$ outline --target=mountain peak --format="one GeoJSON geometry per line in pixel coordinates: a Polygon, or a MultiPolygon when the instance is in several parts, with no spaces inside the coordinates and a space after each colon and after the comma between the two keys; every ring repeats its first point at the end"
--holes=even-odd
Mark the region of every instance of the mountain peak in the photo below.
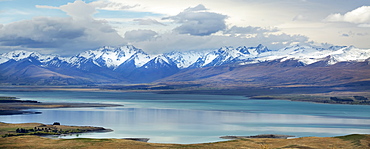
{"type": "MultiPolygon", "coordinates": [[[[229,46],[222,47],[212,50],[177,52],[173,52],[154,55],[148,54],[141,50],[131,45],[116,47],[104,46],[94,50],[89,50],[71,57],[62,57],[50,55],[43,55],[36,52],[32,52],[21,50],[0,54],[0,67],[3,73],[14,66],[27,66],[31,63],[32,67],[48,70],[62,74],[68,74],[82,80],[88,80],[88,82],[110,82],[106,80],[134,81],[139,82],[151,81],[169,76],[178,72],[182,69],[190,69],[226,65],[233,66],[253,63],[270,64],[283,67],[304,67],[308,66],[313,67],[329,67],[337,63],[346,62],[368,62],[370,58],[370,50],[357,48],[352,46],[347,47],[339,46],[328,47],[330,48],[295,45],[275,50],[271,50],[261,44],[253,47],[240,46],[236,48],[229,46]],[[99,77],[98,81],[94,80],[99,77]]],[[[53,80],[53,78],[43,78],[53,80]]],[[[68,80],[63,80],[65,84],[68,80]]]]}
{"type": "Polygon", "coordinates": [[[23,50],[15,50],[17,51],[13,51],[6,53],[2,54],[1,56],[11,59],[19,60],[22,59],[32,56],[39,56],[40,54],[36,52],[32,52],[23,50]]]}
{"type": "Polygon", "coordinates": [[[156,55],[151,55],[146,53],[141,49],[137,48],[132,45],[127,45],[118,47],[104,46],[94,50],[90,50],[80,53],[75,56],[62,58],[57,56],[47,55],[42,55],[38,53],[21,50],[0,54],[0,64],[12,59],[17,61],[23,59],[34,57],[41,62],[46,63],[50,61],[57,62],[64,62],[77,68],[88,63],[90,63],[99,67],[105,67],[113,70],[117,68],[122,64],[130,62],[132,64],[137,68],[144,66],[145,64],[154,59],[154,62],[159,62],[174,63],[180,69],[199,67],[215,66],[236,63],[256,63],[280,59],[286,60],[291,59],[301,62],[307,65],[320,61],[324,58],[330,56],[332,59],[329,64],[334,64],[338,62],[347,61],[364,61],[370,57],[370,51],[367,49],[360,49],[353,46],[332,46],[327,48],[319,47],[296,45],[289,46],[281,49],[273,50],[268,49],[265,45],[260,44],[255,47],[240,46],[236,48],[229,46],[224,46],[215,50],[199,51],[173,52],[156,55]]]}
{"type": "Polygon", "coordinates": [[[267,47],[262,45],[263,44],[259,44],[256,48],[256,50],[259,54],[270,51],[267,47]]]}
{"type": "Polygon", "coordinates": [[[267,48],[267,47],[261,44],[258,44],[256,48],[259,49],[267,48]]]}

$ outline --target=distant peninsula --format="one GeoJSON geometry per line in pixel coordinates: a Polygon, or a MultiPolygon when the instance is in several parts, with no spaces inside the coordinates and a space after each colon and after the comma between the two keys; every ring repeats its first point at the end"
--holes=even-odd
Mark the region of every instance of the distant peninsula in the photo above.
{"type": "Polygon", "coordinates": [[[15,97],[0,97],[0,115],[4,115],[23,114],[38,114],[41,112],[25,111],[23,110],[32,109],[55,108],[71,108],[90,107],[105,107],[124,106],[122,105],[114,104],[110,104],[90,103],[44,103],[32,100],[20,100],[15,97]]]}

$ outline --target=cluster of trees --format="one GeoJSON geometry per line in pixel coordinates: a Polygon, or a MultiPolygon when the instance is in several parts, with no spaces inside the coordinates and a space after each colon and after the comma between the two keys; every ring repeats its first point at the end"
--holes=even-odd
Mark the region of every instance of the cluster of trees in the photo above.
{"type": "Polygon", "coordinates": [[[53,129],[49,127],[50,128],[42,128],[34,127],[33,129],[31,128],[32,129],[17,128],[16,131],[18,133],[24,133],[37,132],[41,132],[39,131],[44,132],[52,132],[59,133],[63,133],[65,132],[61,129],[57,130],[59,129],[53,128],[53,129]]]}
{"type": "Polygon", "coordinates": [[[81,133],[89,131],[87,130],[76,129],[72,130],[64,130],[55,128],[45,127],[33,127],[35,128],[28,129],[22,128],[18,128],[16,129],[16,133],[27,133],[33,135],[41,135],[54,134],[52,135],[59,134],[64,134],[77,133],[81,133]]]}
{"type": "Polygon", "coordinates": [[[352,96],[357,100],[368,100],[368,98],[361,96],[352,96]]]}
{"type": "Polygon", "coordinates": [[[66,129],[68,130],[59,129],[55,127],[44,127],[40,126],[42,127],[36,127],[28,129],[26,128],[18,128],[14,131],[17,132],[15,134],[14,132],[2,135],[0,135],[0,137],[21,136],[22,135],[56,135],[67,134],[78,133],[82,133],[91,131],[93,130],[85,129],[66,129]]]}
{"type": "Polygon", "coordinates": [[[330,97],[330,101],[331,100],[338,102],[353,102],[354,100],[347,98],[342,98],[334,97],[330,97]]]}
{"type": "Polygon", "coordinates": [[[363,96],[353,96],[353,98],[351,97],[330,97],[330,101],[323,102],[326,103],[332,103],[331,101],[335,102],[333,103],[351,104],[357,104],[370,105],[370,100],[367,98],[363,96]]]}

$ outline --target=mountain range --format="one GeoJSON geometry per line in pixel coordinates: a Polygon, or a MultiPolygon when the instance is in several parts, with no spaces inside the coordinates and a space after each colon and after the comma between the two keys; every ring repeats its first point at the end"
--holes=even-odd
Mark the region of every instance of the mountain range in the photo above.
{"type": "Polygon", "coordinates": [[[174,52],[159,54],[149,54],[140,49],[130,46],[114,47],[105,46],[98,49],[86,51],[70,57],[64,57],[56,55],[47,55],[29,51],[19,50],[1,54],[0,57],[0,83],[8,85],[80,85],[103,84],[120,84],[162,82],[195,82],[214,86],[247,85],[268,86],[291,85],[320,85],[337,84],[370,81],[370,49],[362,49],[351,46],[334,46],[326,48],[320,47],[295,45],[275,50],[270,49],[265,46],[261,45],[254,47],[241,46],[236,48],[227,46],[212,50],[174,52]]]}

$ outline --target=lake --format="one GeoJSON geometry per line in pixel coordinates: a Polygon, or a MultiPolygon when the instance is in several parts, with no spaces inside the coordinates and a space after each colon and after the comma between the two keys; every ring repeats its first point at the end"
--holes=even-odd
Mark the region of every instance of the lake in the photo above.
{"type": "Polygon", "coordinates": [[[99,103],[120,104],[125,105],[119,107],[77,108],[35,109],[31,111],[39,111],[43,114],[8,115],[0,116],[0,121],[8,123],[26,123],[33,122],[49,124],[59,122],[64,125],[98,126],[113,129],[113,132],[103,133],[91,133],[67,136],[63,138],[83,137],[88,138],[126,138],[131,137],[150,138],[149,142],[162,143],[179,143],[184,144],[226,141],[218,137],[228,135],[241,135],[245,136],[263,134],[276,134],[293,135],[299,137],[315,136],[328,137],[351,134],[370,134],[370,106],[360,105],[345,105],[323,104],[304,102],[296,102],[281,100],[254,100],[241,96],[174,94],[139,93],[123,92],[92,92],[70,91],[45,91],[29,92],[13,91],[5,92],[1,91],[0,96],[14,96],[24,100],[36,100],[42,102],[78,102],[99,103]]]}

